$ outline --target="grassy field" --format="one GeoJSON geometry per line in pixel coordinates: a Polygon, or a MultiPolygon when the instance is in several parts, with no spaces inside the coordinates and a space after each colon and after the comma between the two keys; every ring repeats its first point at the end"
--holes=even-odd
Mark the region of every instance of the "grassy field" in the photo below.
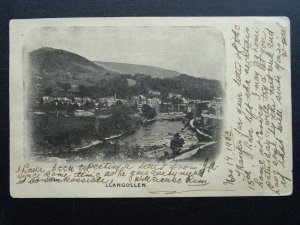
{"type": "Polygon", "coordinates": [[[31,120],[32,128],[31,136],[33,140],[37,146],[37,151],[41,151],[41,149],[45,149],[49,150],[53,149],[60,150],[66,150],[74,148],[74,147],[82,144],[82,141],[87,140],[96,139],[95,122],[95,118],[91,117],[51,117],[44,115],[34,115],[31,120]]]}

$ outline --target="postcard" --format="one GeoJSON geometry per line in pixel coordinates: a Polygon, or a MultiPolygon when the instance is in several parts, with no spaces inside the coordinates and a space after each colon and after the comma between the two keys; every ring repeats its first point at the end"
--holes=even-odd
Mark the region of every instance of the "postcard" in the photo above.
{"type": "Polygon", "coordinates": [[[10,20],[10,186],[11,196],[17,198],[74,198],[169,197],[241,196],[278,196],[291,195],[293,187],[292,159],[291,62],[290,47],[290,23],[287,17],[141,17],[109,18],[71,18],[10,20]]]}

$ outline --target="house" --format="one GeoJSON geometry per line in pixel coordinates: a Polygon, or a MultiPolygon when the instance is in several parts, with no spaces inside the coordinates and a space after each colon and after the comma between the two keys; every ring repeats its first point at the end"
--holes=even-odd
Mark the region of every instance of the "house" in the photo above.
{"type": "Polygon", "coordinates": [[[90,97],[84,97],[83,99],[83,103],[90,102],[92,101],[90,97]]]}
{"type": "Polygon", "coordinates": [[[140,101],[146,101],[147,99],[144,95],[140,95],[138,96],[140,101]]]}
{"type": "Polygon", "coordinates": [[[61,102],[67,102],[69,99],[66,97],[58,97],[54,100],[61,102]]]}
{"type": "Polygon", "coordinates": [[[182,96],[182,95],[175,93],[169,93],[168,98],[180,98],[181,100],[182,96]]]}
{"type": "Polygon", "coordinates": [[[216,102],[222,102],[222,98],[220,97],[215,97],[212,99],[216,102]]]}
{"type": "Polygon", "coordinates": [[[159,108],[160,104],[161,104],[161,100],[158,98],[149,98],[149,100],[148,98],[146,102],[150,107],[155,108],[159,108]]]}
{"type": "Polygon", "coordinates": [[[82,103],[82,98],[80,97],[74,97],[74,101],[77,103],[82,103]]]}
{"type": "Polygon", "coordinates": [[[73,92],[78,92],[78,85],[75,84],[71,84],[71,86],[70,91],[73,92]]]}
{"type": "Polygon", "coordinates": [[[50,97],[48,96],[43,96],[42,98],[43,102],[48,102],[50,99],[50,97]]]}
{"type": "Polygon", "coordinates": [[[183,97],[180,99],[182,99],[182,103],[186,103],[185,104],[189,103],[188,99],[183,97]]]}
{"type": "Polygon", "coordinates": [[[210,106],[207,110],[207,114],[211,114],[216,115],[216,110],[215,105],[210,106]]]}
{"type": "Polygon", "coordinates": [[[159,96],[162,94],[158,91],[149,90],[148,93],[155,96],[159,96]]]}
{"type": "Polygon", "coordinates": [[[103,106],[108,107],[112,106],[113,105],[117,102],[117,100],[115,96],[111,97],[107,97],[101,98],[99,100],[99,104],[100,102],[103,106]]]}

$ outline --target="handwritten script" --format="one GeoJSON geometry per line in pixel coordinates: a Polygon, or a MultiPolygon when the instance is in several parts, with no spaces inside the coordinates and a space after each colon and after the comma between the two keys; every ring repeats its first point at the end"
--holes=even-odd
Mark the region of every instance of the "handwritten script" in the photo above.
{"type": "Polygon", "coordinates": [[[29,184],[48,183],[97,183],[105,185],[107,187],[147,187],[148,184],[157,183],[186,184],[190,186],[205,186],[209,184],[209,181],[205,177],[216,169],[214,162],[204,161],[206,162],[192,165],[181,164],[177,162],[171,163],[167,165],[163,163],[148,163],[144,162],[137,164],[127,164],[111,162],[81,164],[77,165],[61,165],[55,164],[49,168],[41,167],[27,163],[23,165],[19,165],[16,171],[17,179],[17,184],[21,184],[25,183],[29,184]]]}
{"type": "Polygon", "coordinates": [[[277,22],[274,26],[266,27],[249,27],[237,25],[233,27],[231,32],[232,40],[231,46],[234,54],[234,74],[232,80],[235,96],[233,96],[234,102],[232,110],[236,116],[231,128],[224,133],[224,139],[226,147],[224,159],[228,166],[227,175],[223,182],[224,185],[233,185],[238,182],[244,182],[248,188],[257,191],[262,190],[266,188],[279,195],[291,180],[291,177],[285,173],[286,161],[286,152],[292,150],[287,148],[283,138],[285,135],[283,125],[285,118],[283,112],[282,94],[283,90],[282,77],[289,68],[286,67],[286,60],[289,48],[287,38],[287,28],[283,25],[277,22]]]}

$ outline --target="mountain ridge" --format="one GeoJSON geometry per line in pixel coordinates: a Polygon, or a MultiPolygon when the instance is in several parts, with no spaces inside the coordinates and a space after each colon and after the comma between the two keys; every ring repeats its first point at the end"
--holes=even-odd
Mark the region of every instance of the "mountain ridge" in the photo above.
{"type": "Polygon", "coordinates": [[[222,91],[219,81],[191,76],[174,71],[165,69],[159,67],[133,64],[108,62],[98,62],[97,64],[80,55],[63,50],[45,47],[33,51],[29,53],[30,63],[31,66],[26,80],[29,88],[32,87],[32,94],[38,96],[38,95],[59,96],[74,96],[78,95],[83,96],[106,97],[117,93],[119,97],[125,98],[129,96],[134,96],[142,94],[147,94],[149,89],[165,93],[178,93],[191,98],[209,99],[215,96],[219,96],[222,91]]]}
{"type": "Polygon", "coordinates": [[[29,54],[31,69],[40,76],[47,74],[52,74],[56,75],[61,74],[83,74],[96,75],[102,78],[110,74],[132,74],[130,75],[141,74],[148,75],[154,78],[170,78],[177,77],[181,75],[178,71],[167,69],[156,66],[144,65],[127,63],[117,62],[92,61],[78,54],[68,51],[61,49],[57,49],[49,47],[44,47],[31,51],[29,54]]]}
{"type": "Polygon", "coordinates": [[[29,54],[31,66],[35,69],[40,72],[55,72],[58,70],[66,72],[81,73],[79,72],[87,73],[91,73],[100,72],[104,73],[109,71],[89,60],[81,55],[64,50],[47,47],[44,47],[30,52],[29,54]],[[71,71],[65,71],[69,69],[71,71]]]}
{"type": "Polygon", "coordinates": [[[94,61],[96,64],[104,68],[115,72],[134,75],[135,74],[142,74],[149,75],[154,78],[166,78],[177,77],[181,75],[178,71],[167,69],[161,67],[145,65],[128,63],[114,62],[98,61],[94,61]]]}

